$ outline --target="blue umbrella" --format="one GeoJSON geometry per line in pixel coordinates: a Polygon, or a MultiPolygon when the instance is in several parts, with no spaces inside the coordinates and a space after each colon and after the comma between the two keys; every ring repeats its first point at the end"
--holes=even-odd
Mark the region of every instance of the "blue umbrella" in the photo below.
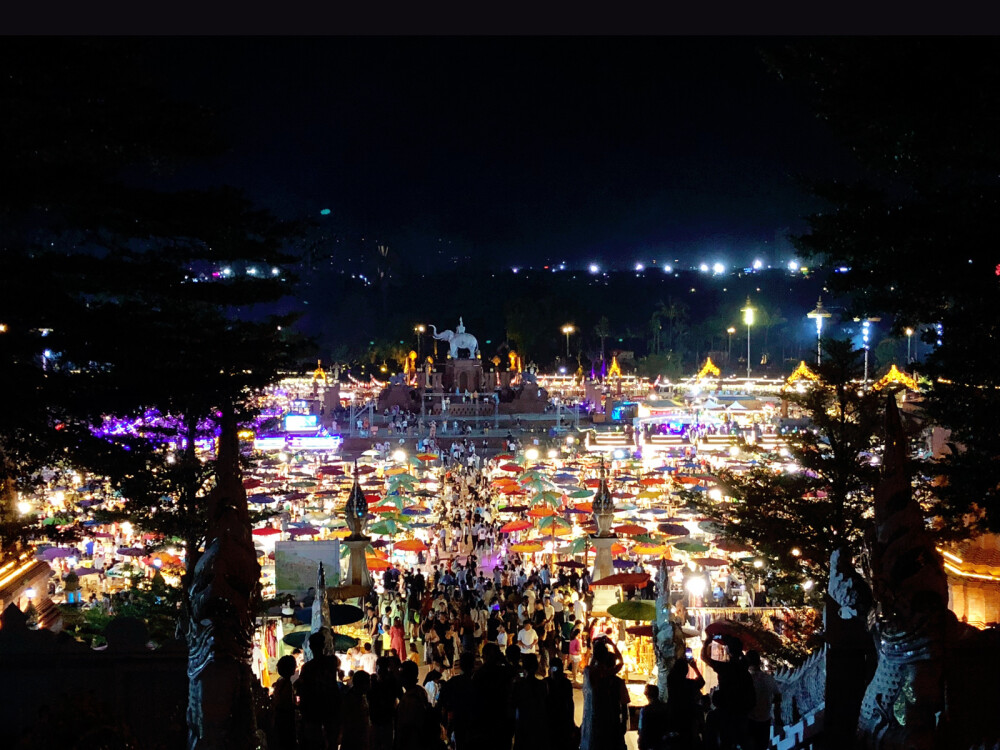
{"type": "Polygon", "coordinates": [[[432,511],[425,507],[415,506],[411,506],[403,509],[402,513],[406,515],[429,515],[432,511]]]}

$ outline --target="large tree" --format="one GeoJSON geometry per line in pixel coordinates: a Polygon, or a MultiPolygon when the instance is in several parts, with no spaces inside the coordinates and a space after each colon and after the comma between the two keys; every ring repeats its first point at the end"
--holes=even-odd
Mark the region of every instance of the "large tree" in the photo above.
{"type": "Polygon", "coordinates": [[[817,369],[818,379],[800,381],[801,389],[791,386],[782,397],[806,416],[808,426],[785,435],[788,456],[761,453],[748,443],[743,448],[755,454],[758,462],[748,471],[723,470],[718,477],[730,499],[720,503],[696,493],[686,493],[693,503],[716,520],[724,537],[746,544],[767,563],[765,570],[774,584],[800,584],[808,578],[817,584],[816,591],[824,589],[831,552],[841,545],[859,551],[866,520],[871,514],[871,492],[878,473],[878,432],[881,424],[879,404],[885,393],[861,389],[861,352],[852,348],[849,343],[836,340],[825,342],[824,362],[817,369]]]}
{"type": "Polygon", "coordinates": [[[769,50],[768,58],[776,73],[805,90],[818,114],[857,156],[860,168],[857,180],[814,184],[814,189],[832,208],[810,218],[810,231],[796,240],[800,251],[830,268],[849,268],[829,278],[830,290],[851,296],[855,316],[885,311],[893,315],[892,332],[899,337],[907,327],[922,328],[930,353],[920,366],[933,381],[924,406],[931,418],[951,431],[954,451],[937,465],[945,479],[937,491],[944,504],[943,521],[960,525],[967,510],[976,518],[972,529],[1000,529],[1000,374],[996,343],[1000,334],[1000,311],[996,304],[1000,275],[993,234],[1000,215],[1000,66],[992,39],[838,39],[795,42],[769,50]]]}

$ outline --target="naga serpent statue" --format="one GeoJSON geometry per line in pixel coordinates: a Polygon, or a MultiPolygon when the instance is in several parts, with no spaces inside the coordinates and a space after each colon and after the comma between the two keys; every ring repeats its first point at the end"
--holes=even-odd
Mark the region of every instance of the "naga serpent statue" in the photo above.
{"type": "Polygon", "coordinates": [[[232,410],[223,411],[216,463],[216,485],[208,495],[208,528],[204,553],[197,563],[189,591],[188,666],[189,690],[187,717],[189,750],[245,749],[256,746],[256,724],[253,707],[253,674],[250,667],[254,616],[261,599],[260,569],[252,540],[246,493],[242,483],[236,420],[232,410]]]}

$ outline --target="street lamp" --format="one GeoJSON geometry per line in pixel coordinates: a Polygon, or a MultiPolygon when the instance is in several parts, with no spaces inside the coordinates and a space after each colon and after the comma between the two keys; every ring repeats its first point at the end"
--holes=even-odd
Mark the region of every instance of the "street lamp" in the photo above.
{"type": "MultiPolygon", "coordinates": [[[[867,390],[867,386],[869,363],[869,353],[870,325],[871,323],[880,321],[880,317],[867,317],[862,321],[862,332],[864,352],[864,365],[863,390],[867,390]]],[[[861,320],[856,318],[855,321],[861,320]]]]}
{"type": "Polygon", "coordinates": [[[908,339],[907,344],[907,357],[906,361],[908,366],[912,362],[911,351],[911,345],[913,332],[914,332],[912,328],[908,327],[905,330],[908,339]]]}
{"type": "Polygon", "coordinates": [[[562,327],[561,331],[565,334],[566,338],[566,357],[568,361],[570,355],[570,351],[569,347],[570,343],[570,335],[575,332],[575,328],[572,324],[567,324],[562,327]]]}
{"type": "Polygon", "coordinates": [[[746,306],[741,310],[744,315],[744,321],[747,327],[747,377],[749,380],[751,373],[750,348],[750,336],[751,328],[754,322],[754,317],[755,309],[751,305],[750,298],[748,297],[746,302],[746,306]]]}
{"type": "Polygon", "coordinates": [[[727,365],[731,358],[731,350],[732,336],[736,331],[735,327],[730,326],[727,330],[728,337],[727,360],[727,365]]]}
{"type": "Polygon", "coordinates": [[[426,326],[422,324],[418,324],[414,329],[417,336],[418,348],[417,346],[418,360],[422,360],[422,350],[421,345],[422,339],[422,335],[426,330],[426,326]]]}
{"type": "Polygon", "coordinates": [[[816,324],[817,338],[817,365],[821,365],[821,332],[824,318],[830,318],[831,314],[822,306],[822,299],[820,296],[816,308],[807,314],[807,318],[814,319],[816,324]]]}

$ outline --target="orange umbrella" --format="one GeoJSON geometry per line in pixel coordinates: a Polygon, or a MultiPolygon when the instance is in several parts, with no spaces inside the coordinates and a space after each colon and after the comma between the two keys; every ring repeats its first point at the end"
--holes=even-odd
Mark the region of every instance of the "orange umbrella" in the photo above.
{"type": "Polygon", "coordinates": [[[593,511],[592,504],[590,501],[586,502],[576,503],[574,506],[575,509],[589,513],[593,511]]]}
{"type": "MultiPolygon", "coordinates": [[[[614,543],[611,547],[611,554],[618,555],[623,554],[627,551],[625,547],[619,543],[614,543]]],[[[592,546],[589,551],[592,553],[596,553],[596,549],[592,546]]]]}
{"type": "Polygon", "coordinates": [[[512,551],[520,553],[532,553],[540,551],[543,549],[542,544],[535,542],[522,542],[511,546],[512,551]]]}
{"type": "Polygon", "coordinates": [[[687,476],[678,476],[674,478],[677,483],[692,485],[697,484],[701,481],[697,477],[687,476]]]}
{"type": "Polygon", "coordinates": [[[614,527],[614,531],[619,534],[631,536],[643,535],[648,533],[648,531],[645,527],[635,524],[625,524],[614,527]]]}
{"type": "Polygon", "coordinates": [[[511,533],[532,528],[531,522],[521,519],[506,524],[499,529],[500,533],[511,533]]]}
{"type": "Polygon", "coordinates": [[[438,454],[423,453],[419,453],[416,457],[422,461],[429,461],[434,460],[438,458],[438,454]]]}
{"type": "Polygon", "coordinates": [[[549,506],[538,506],[528,511],[526,515],[536,518],[542,518],[555,516],[556,512],[549,506]]]}
{"type": "Polygon", "coordinates": [[[388,570],[392,565],[386,560],[369,556],[366,556],[366,561],[368,569],[371,571],[388,570]]]}
{"type": "Polygon", "coordinates": [[[647,477],[639,480],[639,484],[645,486],[659,485],[664,483],[663,479],[659,477],[647,477]]]}
{"type": "Polygon", "coordinates": [[[407,539],[394,544],[395,549],[404,551],[415,552],[426,551],[428,548],[424,542],[418,539],[407,539]]]}
{"type": "Polygon", "coordinates": [[[691,558],[691,561],[699,565],[706,567],[720,567],[728,564],[727,560],[719,558],[705,557],[691,558]]]}

